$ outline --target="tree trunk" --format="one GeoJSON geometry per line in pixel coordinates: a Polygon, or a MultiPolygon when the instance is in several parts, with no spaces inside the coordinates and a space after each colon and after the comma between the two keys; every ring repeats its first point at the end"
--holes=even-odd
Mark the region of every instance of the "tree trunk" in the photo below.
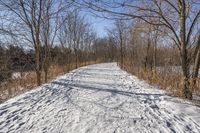
{"type": "Polygon", "coordinates": [[[183,94],[185,98],[187,98],[191,99],[191,93],[189,89],[189,64],[187,62],[187,51],[184,43],[182,43],[181,52],[181,60],[183,75],[183,94]]]}
{"type": "Polygon", "coordinates": [[[36,70],[36,74],[37,82],[37,86],[40,86],[41,84],[41,74],[40,70],[36,70]]]}
{"type": "Polygon", "coordinates": [[[48,79],[47,75],[48,77],[48,70],[49,64],[48,63],[49,59],[49,55],[48,52],[49,54],[48,50],[48,46],[46,45],[48,45],[46,41],[45,43],[45,55],[43,67],[44,71],[44,79],[45,83],[46,83],[48,79]]]}
{"type": "Polygon", "coordinates": [[[189,79],[189,75],[190,71],[189,68],[190,68],[188,60],[187,46],[186,41],[186,11],[185,11],[186,9],[185,0],[181,0],[179,3],[179,8],[180,12],[179,17],[180,33],[181,49],[181,62],[183,74],[183,86],[182,91],[185,98],[192,99],[192,93],[190,89],[189,79]]]}
{"type": "Polygon", "coordinates": [[[192,80],[193,84],[193,87],[197,86],[196,85],[196,80],[198,76],[199,69],[200,65],[200,33],[199,35],[197,45],[197,53],[194,55],[195,57],[193,69],[192,77],[193,79],[192,78],[193,82],[192,80]]]}
{"type": "Polygon", "coordinates": [[[120,47],[120,55],[121,67],[123,69],[124,60],[123,59],[123,45],[121,41],[120,45],[121,49],[120,47]]]}
{"type": "Polygon", "coordinates": [[[76,70],[78,67],[78,53],[76,47],[75,49],[75,60],[76,70]]]}
{"type": "Polygon", "coordinates": [[[46,84],[48,80],[48,70],[47,65],[44,69],[44,78],[46,84]]]}
{"type": "Polygon", "coordinates": [[[36,74],[37,82],[37,86],[40,86],[41,84],[41,72],[40,59],[40,53],[39,46],[35,46],[37,47],[36,50],[36,74]]]}
{"type": "MultiPolygon", "coordinates": [[[[144,61],[145,65],[144,63],[145,69],[146,72],[148,66],[149,60],[148,56],[149,58],[149,53],[151,42],[150,41],[150,37],[148,37],[148,38],[147,42],[148,40],[147,45],[147,49],[145,59],[145,63],[144,61]]],[[[150,35],[149,34],[149,36],[150,36],[150,35]]]]}
{"type": "Polygon", "coordinates": [[[154,44],[154,49],[153,62],[153,68],[154,66],[153,70],[154,68],[154,73],[156,73],[157,61],[157,45],[158,35],[158,31],[156,31],[155,39],[154,44]]]}

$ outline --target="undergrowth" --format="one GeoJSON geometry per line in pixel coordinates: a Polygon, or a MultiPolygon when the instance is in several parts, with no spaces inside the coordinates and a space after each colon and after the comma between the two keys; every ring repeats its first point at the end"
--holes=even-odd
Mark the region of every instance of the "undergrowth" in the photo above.
{"type": "MultiPolygon", "coordinates": [[[[143,67],[139,67],[132,65],[131,64],[126,62],[124,66],[123,65],[123,69],[132,74],[136,76],[141,79],[145,80],[146,81],[152,85],[158,86],[160,89],[164,89],[165,90],[170,94],[174,96],[182,97],[183,96],[182,91],[182,76],[180,72],[174,72],[170,69],[164,68],[162,71],[158,69],[154,69],[146,68],[146,69],[143,67]]],[[[200,79],[199,77],[196,81],[196,85],[194,87],[190,81],[190,87],[193,93],[199,93],[200,91],[200,79]]]]}
{"type": "MultiPolygon", "coordinates": [[[[24,93],[24,92],[33,89],[35,86],[36,88],[36,75],[34,71],[31,71],[22,73],[21,74],[22,77],[14,79],[10,79],[4,82],[0,83],[0,103],[4,101],[9,98],[19,94],[24,93]]],[[[51,65],[48,71],[48,81],[49,81],[57,77],[58,76],[68,72],[74,69],[76,69],[76,64],[74,63],[70,63],[72,64],[58,65],[51,65]]],[[[78,67],[85,66],[85,65],[94,64],[101,61],[93,62],[95,61],[90,61],[88,62],[78,63],[78,67]]],[[[42,83],[46,83],[44,81],[44,72],[42,72],[42,78],[41,76],[42,82],[42,83]]]]}

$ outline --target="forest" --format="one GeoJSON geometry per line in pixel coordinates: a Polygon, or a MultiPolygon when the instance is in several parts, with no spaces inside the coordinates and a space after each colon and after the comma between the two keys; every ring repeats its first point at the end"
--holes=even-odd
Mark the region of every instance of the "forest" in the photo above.
{"type": "Polygon", "coordinates": [[[200,19],[200,0],[0,0],[0,133],[200,133],[200,19]]]}
{"type": "Polygon", "coordinates": [[[116,0],[107,1],[101,0],[28,0],[10,0],[8,1],[0,0],[1,17],[0,26],[1,35],[0,42],[0,85],[1,101],[47,82],[53,79],[59,75],[84,65],[107,62],[117,62],[121,68],[147,81],[151,84],[166,90],[172,95],[192,99],[194,94],[199,93],[200,89],[199,69],[200,63],[200,0],[140,0],[142,1],[116,0]],[[91,14],[92,16],[109,20],[113,22],[112,28],[105,29],[106,36],[100,37],[92,24],[84,14],[91,14]]]}

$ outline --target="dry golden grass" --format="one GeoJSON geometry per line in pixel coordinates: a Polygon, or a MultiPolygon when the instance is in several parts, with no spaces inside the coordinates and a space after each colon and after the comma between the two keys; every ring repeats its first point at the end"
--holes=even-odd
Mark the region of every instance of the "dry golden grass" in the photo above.
{"type": "MultiPolygon", "coordinates": [[[[166,71],[162,71],[162,72],[148,69],[144,70],[146,69],[139,67],[134,67],[133,65],[129,64],[126,62],[125,66],[124,64],[124,69],[128,72],[135,75],[141,79],[143,79],[147,81],[149,83],[153,85],[160,86],[158,87],[167,91],[172,95],[181,97],[183,96],[182,91],[182,78],[181,74],[177,73],[170,72],[166,71]]],[[[189,88],[192,88],[192,92],[200,92],[200,79],[199,77],[196,81],[196,87],[192,86],[192,83],[190,83],[191,87],[189,88]]]]}
{"type": "MultiPolygon", "coordinates": [[[[36,85],[36,75],[34,71],[29,71],[31,72],[25,72],[26,74],[27,75],[21,78],[7,80],[7,81],[0,84],[0,102],[13,96],[24,92],[34,88],[36,85]]],[[[49,69],[48,76],[48,81],[49,81],[56,78],[56,77],[65,73],[67,73],[72,70],[76,68],[76,64],[74,63],[70,63],[72,64],[60,65],[51,65],[49,69]]],[[[93,61],[88,61],[90,62],[79,63],[78,66],[79,67],[91,64],[94,64],[100,62],[100,61],[95,62],[93,61]]],[[[42,83],[44,83],[44,72],[42,72],[42,77],[41,75],[42,83]]]]}

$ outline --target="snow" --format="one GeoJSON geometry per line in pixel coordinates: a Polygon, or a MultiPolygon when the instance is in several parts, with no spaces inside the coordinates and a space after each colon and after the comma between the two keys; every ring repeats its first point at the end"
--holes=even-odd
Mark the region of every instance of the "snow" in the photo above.
{"type": "Polygon", "coordinates": [[[140,80],[136,77],[129,74],[122,70],[114,63],[103,63],[101,64],[91,65],[79,68],[65,75],[59,77],[55,80],[35,89],[13,98],[0,105],[0,132],[35,133],[41,133],[45,132],[52,133],[111,133],[116,132],[114,133],[151,132],[158,133],[159,132],[189,132],[200,133],[200,108],[187,101],[177,98],[169,96],[163,91],[151,86],[144,81],[140,80]]]}
{"type": "Polygon", "coordinates": [[[32,73],[30,72],[23,72],[21,75],[21,72],[14,72],[13,74],[12,72],[12,77],[11,75],[12,79],[16,79],[25,78],[32,73]]]}

